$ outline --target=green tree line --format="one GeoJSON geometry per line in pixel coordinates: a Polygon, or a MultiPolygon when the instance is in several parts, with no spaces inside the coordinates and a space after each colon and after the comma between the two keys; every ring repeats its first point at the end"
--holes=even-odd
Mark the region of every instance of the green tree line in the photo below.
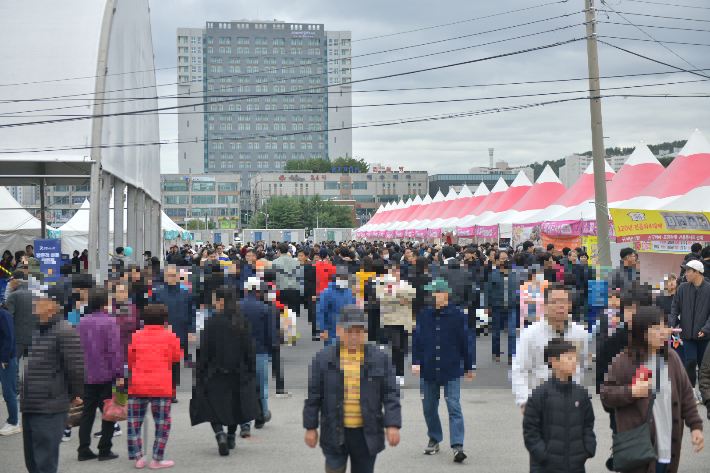
{"type": "Polygon", "coordinates": [[[332,161],[320,158],[304,160],[289,160],[284,168],[285,172],[311,171],[314,173],[331,173],[333,167],[350,168],[359,168],[358,172],[363,173],[369,172],[369,166],[363,159],[345,158],[340,157],[332,161]]]}
{"type": "Polygon", "coordinates": [[[305,196],[272,196],[249,221],[249,228],[261,229],[266,227],[266,219],[265,212],[268,213],[268,228],[298,229],[303,228],[314,229],[317,224],[322,228],[351,228],[355,226],[351,214],[351,206],[337,205],[329,200],[324,200],[317,194],[309,198],[305,196]]]}

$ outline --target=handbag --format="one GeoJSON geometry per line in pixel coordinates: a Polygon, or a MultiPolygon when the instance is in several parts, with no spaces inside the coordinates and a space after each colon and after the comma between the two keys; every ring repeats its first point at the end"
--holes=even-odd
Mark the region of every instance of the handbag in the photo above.
{"type": "Polygon", "coordinates": [[[628,471],[643,465],[646,465],[657,459],[656,451],[651,439],[650,425],[649,424],[651,417],[655,398],[660,389],[660,355],[657,355],[656,384],[656,389],[651,398],[648,409],[647,416],[645,423],[638,427],[625,432],[613,434],[612,459],[613,471],[621,472],[628,471]]]}
{"type": "Polygon", "coordinates": [[[119,390],[115,390],[112,397],[113,398],[104,400],[104,406],[102,416],[103,420],[112,422],[127,421],[128,405],[128,394],[124,393],[119,390]]]}
{"type": "Polygon", "coordinates": [[[83,402],[76,406],[70,408],[68,415],[67,422],[67,428],[71,428],[79,426],[80,420],[82,416],[84,408],[83,402]]]}

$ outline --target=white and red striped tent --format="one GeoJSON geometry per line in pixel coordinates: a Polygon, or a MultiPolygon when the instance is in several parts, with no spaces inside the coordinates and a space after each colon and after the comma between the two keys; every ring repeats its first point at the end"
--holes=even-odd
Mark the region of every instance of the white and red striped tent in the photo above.
{"type": "Polygon", "coordinates": [[[474,223],[483,225],[483,222],[510,209],[521,201],[522,198],[531,190],[533,185],[523,171],[520,171],[510,186],[499,199],[484,212],[479,215],[475,218],[474,223]]]}
{"type": "Polygon", "coordinates": [[[481,202],[481,203],[466,216],[461,219],[461,221],[455,226],[465,227],[473,225],[475,223],[474,219],[493,206],[505,193],[508,189],[508,186],[501,176],[490,192],[481,202]]]}
{"type": "Polygon", "coordinates": [[[448,193],[440,205],[434,210],[424,219],[420,220],[414,227],[415,230],[420,230],[434,228],[431,223],[443,214],[447,212],[450,208],[454,206],[458,197],[456,191],[452,188],[450,188],[448,193]]]}
{"type": "MultiPolygon", "coordinates": [[[[645,143],[641,141],[618,172],[607,185],[607,201],[609,207],[618,207],[618,203],[625,201],[636,196],[663,172],[664,168],[645,143]]],[[[586,221],[596,220],[596,207],[592,199],[583,202],[556,217],[557,221],[576,220],[582,219],[586,221]]]]}
{"type": "Polygon", "coordinates": [[[435,196],[432,200],[430,204],[426,205],[419,214],[414,220],[409,221],[405,227],[405,230],[416,230],[417,225],[421,222],[425,220],[429,220],[429,217],[435,214],[442,205],[444,203],[448,203],[445,196],[438,190],[435,196]]]}
{"type": "Polygon", "coordinates": [[[457,220],[456,215],[463,210],[464,207],[474,198],[474,194],[472,194],[468,187],[465,184],[454,200],[445,211],[441,212],[437,218],[431,221],[428,228],[437,229],[443,228],[449,220],[455,221],[457,220]]]}
{"type": "Polygon", "coordinates": [[[512,224],[533,214],[537,213],[542,209],[546,208],[551,205],[564,194],[567,190],[550,166],[548,164],[542,172],[535,183],[521,199],[508,210],[495,214],[488,219],[479,223],[487,226],[499,224],[499,235],[502,237],[510,237],[512,233],[512,224]]]}

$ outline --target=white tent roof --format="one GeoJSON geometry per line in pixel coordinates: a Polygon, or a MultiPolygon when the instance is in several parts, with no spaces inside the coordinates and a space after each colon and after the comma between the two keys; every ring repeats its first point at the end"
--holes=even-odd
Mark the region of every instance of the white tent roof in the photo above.
{"type": "MultiPolygon", "coordinates": [[[[5,186],[0,186],[0,242],[2,242],[2,251],[9,250],[14,254],[15,251],[24,250],[27,244],[33,243],[33,239],[41,238],[41,222],[18,203],[12,196],[5,186]]],[[[47,230],[53,230],[53,227],[46,225],[47,230]]]]}

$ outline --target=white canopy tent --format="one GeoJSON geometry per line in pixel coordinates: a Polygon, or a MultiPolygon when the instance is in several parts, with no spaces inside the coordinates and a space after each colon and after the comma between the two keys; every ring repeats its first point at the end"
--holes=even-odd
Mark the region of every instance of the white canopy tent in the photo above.
{"type": "MultiPolygon", "coordinates": [[[[31,214],[15,200],[5,186],[0,186],[0,251],[10,250],[13,254],[17,251],[22,250],[29,244],[33,244],[34,239],[42,238],[40,220],[31,214]]],[[[51,231],[53,228],[48,226],[47,229],[51,231]]]]}

